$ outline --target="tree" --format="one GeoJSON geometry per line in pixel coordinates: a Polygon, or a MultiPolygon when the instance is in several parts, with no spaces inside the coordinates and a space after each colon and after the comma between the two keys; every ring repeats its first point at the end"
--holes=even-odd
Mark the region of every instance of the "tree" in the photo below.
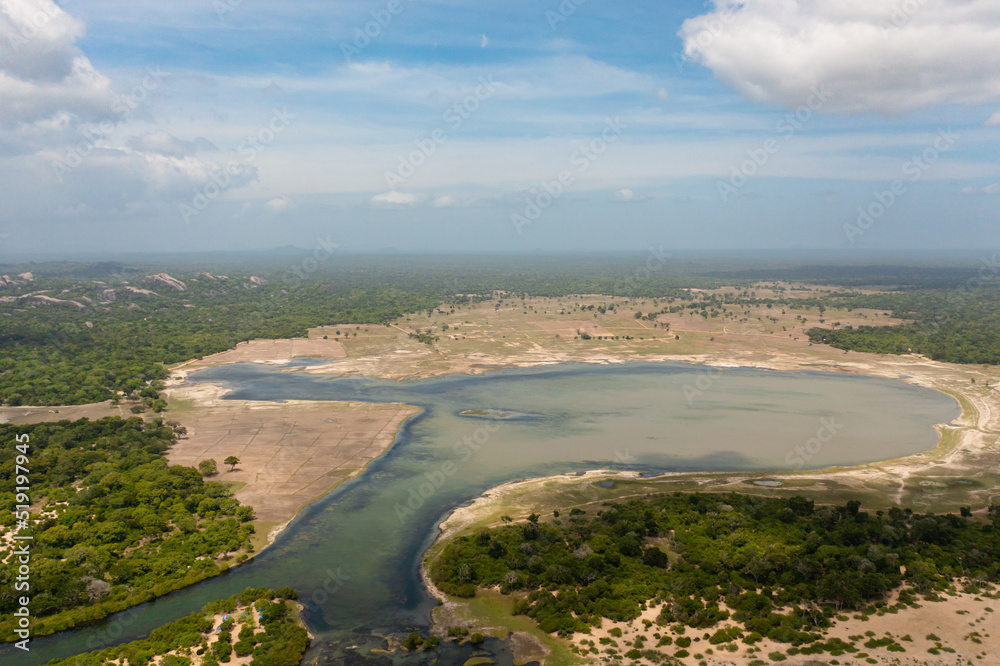
{"type": "Polygon", "coordinates": [[[669,564],[669,559],[668,554],[658,548],[652,547],[644,550],[642,560],[645,565],[660,568],[666,568],[669,564]]]}
{"type": "Polygon", "coordinates": [[[412,652],[420,648],[423,644],[423,639],[418,633],[411,633],[402,643],[402,647],[407,650],[412,652]]]}
{"type": "Polygon", "coordinates": [[[217,462],[213,459],[206,459],[198,463],[198,469],[203,477],[213,476],[217,474],[217,462]]]}
{"type": "Polygon", "coordinates": [[[224,460],[224,464],[230,465],[231,469],[230,471],[234,470],[236,465],[239,464],[240,460],[237,456],[229,456],[224,460]]]}

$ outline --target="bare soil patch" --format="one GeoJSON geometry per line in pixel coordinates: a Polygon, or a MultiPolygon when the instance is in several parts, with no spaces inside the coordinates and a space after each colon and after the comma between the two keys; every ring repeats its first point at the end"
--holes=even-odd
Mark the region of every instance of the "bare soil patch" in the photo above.
{"type": "Polygon", "coordinates": [[[542,321],[530,322],[545,331],[563,338],[573,338],[578,335],[578,331],[587,333],[592,336],[612,336],[613,334],[596,321],[578,320],[561,321],[559,320],[544,320],[542,321]]]}
{"type": "Polygon", "coordinates": [[[406,405],[353,402],[306,401],[275,402],[222,400],[223,389],[210,385],[183,385],[167,390],[171,400],[191,401],[192,405],[171,416],[178,419],[187,429],[187,435],[180,439],[167,454],[169,463],[196,467],[201,460],[214,459],[219,467],[218,480],[241,485],[234,496],[254,508],[259,521],[283,523],[291,519],[301,507],[326,494],[343,481],[356,475],[391,445],[402,422],[419,410],[406,405]],[[234,470],[222,463],[230,455],[241,460],[234,470]]]}
{"type": "Polygon", "coordinates": [[[239,343],[235,348],[183,364],[186,369],[193,370],[202,368],[243,362],[276,363],[286,362],[294,358],[303,357],[322,359],[341,359],[347,356],[343,346],[338,340],[309,337],[303,338],[268,340],[255,340],[239,343]]]}
{"type": "Polygon", "coordinates": [[[116,405],[109,401],[98,403],[67,406],[21,406],[15,407],[5,406],[0,409],[0,423],[10,423],[16,425],[21,425],[64,420],[74,421],[83,418],[94,420],[109,417],[116,417],[128,418],[134,416],[129,410],[130,405],[134,403],[116,405]]]}

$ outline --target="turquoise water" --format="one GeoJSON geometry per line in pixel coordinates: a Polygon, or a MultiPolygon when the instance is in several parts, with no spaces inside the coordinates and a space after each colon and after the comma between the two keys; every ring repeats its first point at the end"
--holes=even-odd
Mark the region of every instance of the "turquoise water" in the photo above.
{"type": "MultiPolygon", "coordinates": [[[[4,647],[0,652],[3,664],[35,664],[144,635],[152,628],[249,586],[294,587],[307,606],[305,620],[318,639],[310,655],[325,663],[344,663],[343,654],[356,655],[382,643],[375,635],[426,628],[434,602],[425,594],[418,576],[419,559],[446,513],[495,485],[514,479],[599,468],[634,469],[646,472],[814,468],[867,462],[920,452],[936,445],[935,424],[952,420],[960,413],[956,402],[944,394],[891,380],[825,373],[786,373],[741,369],[714,370],[685,364],[573,365],[496,372],[474,377],[459,375],[401,383],[363,378],[333,379],[244,364],[201,371],[191,381],[220,382],[233,389],[230,398],[249,400],[361,400],[419,405],[423,410],[404,425],[393,447],[362,474],[302,511],[274,545],[250,563],[217,578],[115,616],[99,625],[33,642],[30,655],[4,647]]],[[[462,663],[469,655],[468,648],[441,654],[440,664],[462,663]]],[[[487,644],[502,664],[511,662],[501,641],[487,644]]]]}

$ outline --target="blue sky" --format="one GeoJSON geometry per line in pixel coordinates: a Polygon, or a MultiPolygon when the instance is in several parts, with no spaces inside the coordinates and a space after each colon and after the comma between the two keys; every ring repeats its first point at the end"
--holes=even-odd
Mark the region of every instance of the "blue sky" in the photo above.
{"type": "Polygon", "coordinates": [[[640,251],[649,246],[678,248],[800,248],[925,249],[1000,247],[1000,7],[992,0],[757,0],[749,2],[537,2],[180,0],[170,3],[65,0],[0,0],[0,254],[84,251],[255,249],[333,240],[349,251],[640,251]]]}

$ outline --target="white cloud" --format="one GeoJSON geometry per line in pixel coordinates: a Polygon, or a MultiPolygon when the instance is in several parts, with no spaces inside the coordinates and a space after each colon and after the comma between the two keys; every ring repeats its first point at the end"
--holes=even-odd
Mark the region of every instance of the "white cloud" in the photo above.
{"type": "Polygon", "coordinates": [[[485,34],[486,33],[483,33],[481,38],[480,47],[484,49],[489,45],[490,41],[485,34]]]}
{"type": "Polygon", "coordinates": [[[984,124],[985,127],[993,127],[1000,126],[1000,110],[988,118],[984,124]]]}
{"type": "Polygon", "coordinates": [[[86,56],[74,44],[84,33],[83,23],[67,14],[51,0],[1,0],[0,5],[0,118],[0,128],[46,120],[62,112],[68,112],[82,119],[96,120],[108,115],[113,101],[110,81],[96,70],[86,56]]]}
{"type": "Polygon", "coordinates": [[[270,200],[265,204],[267,208],[276,213],[280,213],[285,211],[291,207],[291,200],[286,196],[280,196],[270,200]]]}
{"type": "Polygon", "coordinates": [[[462,204],[459,199],[453,195],[447,195],[436,198],[432,204],[437,208],[451,208],[458,207],[462,204]]]}
{"type": "Polygon", "coordinates": [[[426,198],[424,194],[407,193],[396,191],[391,191],[382,194],[376,195],[371,199],[372,206],[379,208],[409,208],[423,202],[426,198]]]}
{"type": "Polygon", "coordinates": [[[146,152],[155,152],[165,156],[178,157],[184,157],[192,155],[200,151],[217,152],[218,148],[213,143],[202,137],[198,137],[190,141],[181,140],[163,131],[156,131],[140,136],[130,137],[126,142],[128,146],[136,150],[146,152]]]}
{"type": "Polygon", "coordinates": [[[1000,4],[993,0],[922,0],[904,4],[896,0],[752,0],[714,0],[714,11],[685,21],[679,33],[685,43],[685,56],[711,69],[716,77],[752,100],[794,107],[805,104],[815,86],[824,85],[833,93],[825,111],[897,113],[936,104],[983,104],[1000,98],[1000,4]]]}
{"type": "Polygon", "coordinates": [[[496,204],[496,198],[480,196],[468,196],[462,197],[448,194],[435,198],[432,203],[435,208],[483,208],[490,207],[496,204]]]}
{"type": "Polygon", "coordinates": [[[613,193],[613,200],[620,203],[634,203],[646,201],[650,198],[648,195],[636,192],[632,189],[628,188],[623,188],[613,193]]]}
{"type": "Polygon", "coordinates": [[[633,92],[654,93],[662,87],[662,82],[654,77],[583,56],[570,54],[539,58],[511,63],[498,63],[488,68],[472,65],[427,66],[398,64],[385,61],[357,61],[331,70],[319,77],[300,78],[244,76],[220,76],[215,79],[222,85],[256,91],[272,83],[279,86],[290,94],[301,92],[336,94],[360,94],[367,100],[382,98],[396,102],[437,103],[461,100],[481,88],[481,79],[490,81],[495,90],[490,95],[510,100],[594,98],[609,95],[633,92]],[[430,90],[439,92],[433,99],[428,94],[430,90]]]}
{"type": "Polygon", "coordinates": [[[965,195],[995,195],[1000,194],[1000,182],[980,187],[969,186],[961,189],[960,192],[965,195]]]}

